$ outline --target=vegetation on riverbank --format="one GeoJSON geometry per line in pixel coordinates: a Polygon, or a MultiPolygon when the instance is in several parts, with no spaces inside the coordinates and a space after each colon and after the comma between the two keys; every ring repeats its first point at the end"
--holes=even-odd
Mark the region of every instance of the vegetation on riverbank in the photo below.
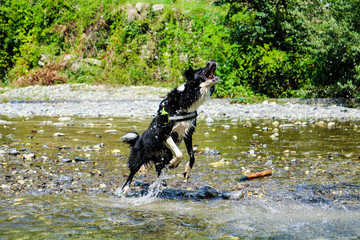
{"type": "Polygon", "coordinates": [[[238,98],[258,95],[272,97],[333,97],[360,98],[360,39],[360,5],[358,1],[315,0],[310,2],[303,0],[239,0],[228,0],[212,1],[198,0],[188,1],[152,0],[142,3],[132,0],[60,0],[54,1],[0,0],[0,83],[19,85],[40,83],[46,84],[62,82],[125,84],[125,85],[154,84],[177,85],[184,81],[181,72],[190,66],[201,67],[210,59],[215,59],[220,64],[216,74],[223,80],[217,85],[216,96],[238,98]]]}

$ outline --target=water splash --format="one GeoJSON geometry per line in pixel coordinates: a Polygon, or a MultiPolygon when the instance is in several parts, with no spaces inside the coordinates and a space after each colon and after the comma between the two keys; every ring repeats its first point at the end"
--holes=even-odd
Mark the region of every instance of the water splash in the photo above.
{"type": "Polygon", "coordinates": [[[162,183],[166,178],[166,174],[167,168],[163,169],[160,175],[156,180],[156,181],[151,184],[148,189],[147,193],[137,198],[129,198],[127,197],[123,194],[119,194],[119,188],[113,193],[121,198],[120,199],[119,203],[122,204],[128,204],[136,206],[141,205],[148,203],[152,203],[152,202],[156,201],[158,195],[161,193],[162,189],[162,183]]]}
{"type": "Polygon", "coordinates": [[[161,193],[162,189],[161,190],[162,185],[162,181],[165,180],[165,172],[167,171],[162,171],[162,172],[155,182],[152,183],[149,187],[148,192],[144,195],[136,199],[134,202],[135,205],[140,205],[142,204],[154,202],[159,194],[161,193]]]}

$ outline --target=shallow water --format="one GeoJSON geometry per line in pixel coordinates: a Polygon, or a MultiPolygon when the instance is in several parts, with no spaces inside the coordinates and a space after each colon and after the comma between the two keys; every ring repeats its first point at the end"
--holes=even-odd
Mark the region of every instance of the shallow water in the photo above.
{"type": "MultiPolygon", "coordinates": [[[[137,174],[131,192],[133,197],[119,198],[112,195],[113,191],[124,182],[127,173],[126,164],[129,148],[119,140],[125,132],[135,130],[141,132],[148,126],[150,119],[92,118],[77,118],[65,119],[38,117],[25,119],[0,117],[12,123],[0,127],[1,139],[0,158],[1,162],[0,179],[0,221],[1,237],[5,239],[29,238],[44,239],[77,239],[100,238],[135,239],[162,239],[179,238],[192,239],[295,238],[309,239],[318,238],[332,239],[341,237],[355,239],[360,238],[360,164],[359,155],[360,139],[358,126],[360,122],[335,122],[335,126],[329,128],[311,122],[289,126],[295,122],[279,121],[280,126],[273,127],[274,120],[222,121],[208,125],[200,120],[194,138],[194,145],[197,150],[195,167],[188,182],[183,182],[182,173],[186,161],[182,162],[178,168],[167,172],[165,176],[168,186],[163,188],[157,197],[143,196],[144,188],[156,180],[155,170],[151,168],[137,174]],[[206,185],[212,186],[221,193],[231,193],[237,191],[240,195],[237,200],[217,198],[211,199],[200,199],[195,197],[196,190],[206,185]],[[261,171],[272,168],[272,176],[241,182],[236,181],[246,173],[261,171]],[[221,154],[201,154],[207,149],[217,150],[221,154]],[[19,154],[7,154],[15,148],[19,154]],[[276,131],[279,136],[271,137],[276,131]],[[32,152],[35,156],[26,158],[32,152]],[[54,133],[63,133],[58,136],[54,133]]],[[[186,159],[185,146],[181,144],[186,159]]]]}

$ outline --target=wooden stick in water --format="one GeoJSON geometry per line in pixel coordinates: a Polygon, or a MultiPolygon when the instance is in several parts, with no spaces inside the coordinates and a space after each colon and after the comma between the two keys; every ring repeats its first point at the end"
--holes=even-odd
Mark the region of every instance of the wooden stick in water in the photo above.
{"type": "Polygon", "coordinates": [[[239,179],[237,180],[239,181],[243,181],[252,179],[257,178],[265,177],[266,176],[270,176],[272,174],[271,169],[266,170],[261,172],[254,173],[243,177],[239,179]]]}

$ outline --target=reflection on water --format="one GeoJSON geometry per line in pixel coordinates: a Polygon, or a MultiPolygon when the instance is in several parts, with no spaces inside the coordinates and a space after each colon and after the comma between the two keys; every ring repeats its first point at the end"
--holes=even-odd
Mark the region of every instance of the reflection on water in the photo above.
{"type": "MultiPolygon", "coordinates": [[[[119,198],[112,196],[112,192],[123,182],[127,173],[126,161],[129,151],[126,145],[120,142],[120,136],[125,132],[135,130],[141,132],[146,128],[150,120],[85,118],[61,119],[38,117],[27,119],[1,117],[11,123],[0,127],[1,140],[0,157],[1,162],[0,179],[0,228],[4,239],[28,238],[45,239],[65,239],[112,238],[125,239],[216,238],[227,239],[260,238],[360,238],[360,192],[360,168],[359,155],[360,139],[357,126],[360,122],[337,122],[333,124],[308,123],[281,122],[277,124],[272,120],[262,120],[243,122],[223,121],[208,125],[200,121],[193,140],[197,151],[195,167],[189,182],[183,182],[182,173],[185,161],[176,169],[167,172],[165,176],[168,185],[164,191],[171,194],[156,197],[149,195],[141,196],[144,184],[156,182],[156,173],[154,169],[148,169],[137,174],[131,192],[138,197],[119,198]],[[242,193],[239,200],[207,199],[178,196],[179,191],[195,192],[206,184],[223,193],[237,191],[242,193]],[[246,173],[261,171],[271,168],[273,176],[244,182],[236,181],[246,173]],[[207,149],[220,151],[221,154],[200,154],[207,149]],[[15,154],[8,154],[11,149],[19,152],[15,154]]],[[[160,186],[159,182],[154,187],[160,186]]]]}

